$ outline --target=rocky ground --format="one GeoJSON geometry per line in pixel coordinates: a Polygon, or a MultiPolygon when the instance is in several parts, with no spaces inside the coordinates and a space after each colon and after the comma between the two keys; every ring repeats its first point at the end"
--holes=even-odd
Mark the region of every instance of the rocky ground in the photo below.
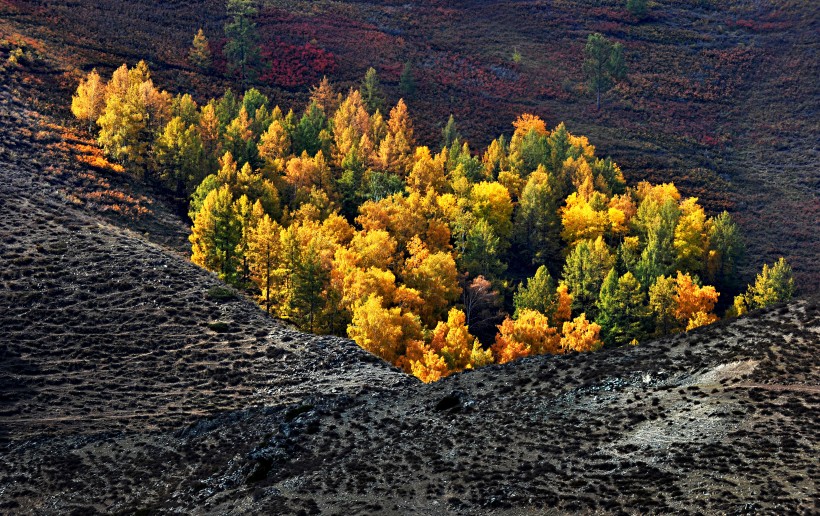
{"type": "Polygon", "coordinates": [[[820,310],[816,297],[660,341],[593,354],[534,358],[455,376],[433,385],[424,385],[370,356],[345,339],[304,335],[264,315],[253,302],[224,289],[214,276],[190,264],[181,253],[185,229],[162,203],[126,177],[77,162],[82,137],[61,130],[19,98],[26,85],[9,80],[0,85],[0,513],[325,513],[329,514],[556,513],[815,513],[819,512],[820,444],[820,310]]]}

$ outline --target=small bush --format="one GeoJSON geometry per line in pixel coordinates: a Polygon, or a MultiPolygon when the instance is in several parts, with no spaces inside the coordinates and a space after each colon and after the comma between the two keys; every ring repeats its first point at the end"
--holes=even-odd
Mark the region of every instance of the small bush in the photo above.
{"type": "Polygon", "coordinates": [[[230,328],[228,323],[220,321],[208,323],[208,328],[218,333],[225,333],[229,332],[230,328]]]}
{"type": "Polygon", "coordinates": [[[222,286],[216,286],[209,289],[207,293],[207,298],[214,301],[221,301],[221,302],[233,300],[238,297],[237,293],[232,289],[228,287],[222,286]]]}

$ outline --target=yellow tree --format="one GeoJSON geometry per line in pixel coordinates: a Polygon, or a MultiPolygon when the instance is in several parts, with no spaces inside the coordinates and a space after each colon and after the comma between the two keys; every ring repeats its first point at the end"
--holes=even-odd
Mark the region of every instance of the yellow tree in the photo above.
{"type": "Polygon", "coordinates": [[[405,353],[409,341],[418,340],[421,334],[421,330],[417,317],[410,313],[402,313],[400,308],[384,308],[380,297],[372,295],[354,309],[352,321],[348,326],[348,336],[365,350],[376,355],[389,362],[396,363],[399,357],[405,353]]]}
{"type": "Polygon", "coordinates": [[[319,84],[311,88],[310,93],[310,99],[311,103],[315,103],[324,113],[328,118],[333,117],[342,100],[342,94],[335,92],[327,77],[324,75],[319,84]]]}
{"type": "Polygon", "coordinates": [[[430,348],[445,359],[449,372],[453,372],[480,367],[487,365],[493,361],[491,350],[484,350],[474,336],[469,333],[469,329],[466,323],[466,316],[464,312],[453,307],[449,312],[446,322],[440,321],[433,332],[430,348]]]}
{"type": "Polygon", "coordinates": [[[409,257],[405,262],[403,275],[406,285],[419,291],[425,302],[419,314],[426,325],[431,326],[442,316],[447,307],[457,299],[461,293],[461,289],[458,284],[458,273],[455,262],[451,254],[446,252],[439,252],[431,253],[418,237],[414,237],[408,245],[409,257]]]}
{"type": "Polygon", "coordinates": [[[425,383],[435,382],[448,375],[450,371],[444,358],[435,352],[431,347],[420,340],[410,340],[406,347],[406,354],[399,358],[396,365],[403,368],[407,373],[412,374],[425,383]]]}
{"type": "Polygon", "coordinates": [[[508,318],[499,326],[499,331],[492,349],[497,363],[505,363],[525,356],[543,354],[562,354],[561,337],[558,333],[556,328],[549,326],[549,319],[544,315],[534,310],[525,309],[520,311],[518,319],[515,320],[508,318]]]}
{"type": "Polygon", "coordinates": [[[563,323],[562,334],[560,345],[562,349],[568,351],[585,352],[598,351],[603,345],[600,336],[601,327],[597,324],[587,320],[585,314],[582,314],[573,320],[563,323]]]}
{"type": "Polygon", "coordinates": [[[271,313],[272,291],[275,285],[277,262],[281,251],[280,240],[281,227],[265,213],[250,233],[248,245],[248,256],[251,278],[261,291],[261,300],[264,304],[267,312],[271,313]]]}
{"type": "Polygon", "coordinates": [[[93,125],[98,119],[102,113],[106,103],[106,84],[94,68],[86,78],[81,80],[76,92],[72,99],[71,110],[75,117],[80,120],[88,123],[88,130],[91,132],[93,125]]]}
{"type": "Polygon", "coordinates": [[[382,169],[396,174],[403,177],[408,173],[412,164],[412,157],[413,147],[415,143],[413,126],[403,99],[400,99],[397,104],[390,112],[387,134],[379,145],[377,161],[382,169]]]}
{"type": "Polygon", "coordinates": [[[707,217],[702,207],[697,204],[697,198],[688,198],[680,203],[681,215],[675,228],[673,244],[676,255],[676,269],[692,272],[699,272],[705,269],[705,264],[709,247],[708,236],[707,217]]]}
{"type": "Polygon", "coordinates": [[[291,153],[291,140],[290,136],[284,127],[282,121],[278,120],[273,120],[261,137],[259,147],[259,155],[270,163],[279,160],[286,158],[291,153]]]}
{"type": "Polygon", "coordinates": [[[370,117],[364,105],[361,95],[358,90],[352,90],[339,106],[333,117],[333,140],[335,144],[332,159],[334,165],[341,168],[346,157],[354,150],[359,150],[362,155],[367,155],[362,148],[362,141],[370,132],[370,117]]]}
{"type": "Polygon", "coordinates": [[[407,178],[407,187],[424,195],[430,188],[437,193],[443,193],[445,187],[447,183],[444,168],[446,159],[443,153],[433,157],[430,152],[428,147],[424,146],[416,148],[412,168],[407,178]]]}
{"type": "Polygon", "coordinates": [[[676,292],[673,299],[675,304],[674,314],[680,323],[686,325],[687,330],[714,322],[718,319],[712,312],[719,296],[718,292],[711,286],[700,287],[694,281],[690,275],[678,271],[676,281],[676,292]]]}
{"type": "Polygon", "coordinates": [[[485,182],[474,185],[471,193],[472,211],[475,216],[486,221],[493,230],[494,234],[501,240],[502,250],[506,249],[511,235],[512,227],[511,217],[513,210],[513,204],[508,190],[498,182],[485,182]]]}
{"type": "MultiPolygon", "coordinates": [[[[610,225],[607,209],[596,210],[592,203],[577,192],[574,192],[567,197],[565,206],[561,208],[561,214],[563,229],[561,233],[562,238],[572,247],[584,240],[594,240],[604,235],[610,225]]],[[[606,204],[602,204],[605,209],[606,204]]]]}
{"type": "Polygon", "coordinates": [[[210,69],[212,62],[212,57],[209,43],[202,28],[200,28],[193,38],[192,45],[190,49],[188,58],[191,65],[199,69],[204,72],[210,69]]]}

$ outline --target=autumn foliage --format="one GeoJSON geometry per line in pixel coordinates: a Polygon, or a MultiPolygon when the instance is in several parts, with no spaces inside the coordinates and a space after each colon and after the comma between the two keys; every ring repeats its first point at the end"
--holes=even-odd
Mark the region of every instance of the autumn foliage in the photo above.
{"type": "MultiPolygon", "coordinates": [[[[99,142],[109,157],[136,175],[190,200],[192,260],[256,296],[266,311],[312,332],[347,335],[364,348],[425,381],[435,381],[450,374],[534,355],[595,351],[606,345],[634,344],[651,337],[714,323],[718,289],[730,286],[741,247],[737,229],[727,213],[709,217],[694,198],[684,198],[673,184],[627,183],[617,163],[599,157],[586,137],[573,135],[561,123],[551,130],[537,115],[524,114],[512,124],[512,135],[502,135],[478,153],[460,138],[453,122],[440,149],[418,145],[408,107],[402,99],[383,114],[377,80],[369,73],[365,98],[357,89],[339,95],[325,78],[312,92],[310,104],[300,113],[274,106],[254,88],[239,96],[230,91],[200,106],[188,95],[173,96],[155,87],[146,64],[119,68],[107,84],[94,71],[81,83],[72,105],[78,120],[99,125],[99,142]]],[[[740,304],[755,307],[790,294],[785,266],[769,269],[740,304]]]]}

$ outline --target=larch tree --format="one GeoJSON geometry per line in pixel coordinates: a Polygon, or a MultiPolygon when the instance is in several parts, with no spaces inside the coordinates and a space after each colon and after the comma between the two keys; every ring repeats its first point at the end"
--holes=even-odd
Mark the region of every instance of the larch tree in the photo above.
{"type": "Polygon", "coordinates": [[[87,123],[89,132],[92,132],[93,126],[97,121],[105,108],[106,102],[106,84],[94,68],[85,79],[81,80],[75,94],[72,98],[71,111],[77,119],[87,123]]]}
{"type": "Polygon", "coordinates": [[[594,241],[581,241],[568,255],[563,271],[563,280],[573,298],[572,304],[573,312],[578,313],[585,312],[591,319],[596,319],[597,308],[596,304],[601,287],[607,274],[614,265],[614,258],[602,238],[600,237],[594,241]]]}
{"type": "Polygon", "coordinates": [[[319,84],[311,88],[310,93],[310,101],[318,106],[323,112],[328,119],[332,118],[342,101],[342,94],[335,91],[327,77],[324,75],[319,84]]]}
{"type": "Polygon", "coordinates": [[[600,109],[602,94],[610,90],[616,82],[624,79],[626,75],[626,68],[623,56],[623,46],[619,43],[613,43],[599,33],[593,33],[588,36],[585,48],[585,57],[583,65],[583,70],[587,77],[588,90],[596,95],[596,109],[600,109]]]}
{"type": "Polygon", "coordinates": [[[109,84],[107,92],[106,105],[98,121],[100,128],[98,141],[108,155],[126,164],[135,172],[144,174],[146,181],[149,179],[150,147],[157,131],[167,123],[170,113],[171,96],[166,92],[157,90],[153,85],[147,65],[142,61],[130,70],[124,65],[115,71],[109,84]]]}
{"type": "Polygon", "coordinates": [[[378,152],[378,161],[381,169],[403,177],[410,171],[413,162],[412,155],[415,142],[413,125],[408,113],[404,100],[400,99],[394,108],[390,110],[386,136],[380,141],[378,152]]]}
{"type": "Polygon", "coordinates": [[[637,279],[629,271],[619,278],[613,267],[609,272],[601,288],[597,304],[598,314],[594,320],[601,326],[601,334],[605,343],[612,345],[622,345],[641,340],[647,335],[648,313],[645,304],[646,295],[637,279]]]}
{"type": "Polygon", "coordinates": [[[202,72],[208,72],[212,65],[212,56],[209,43],[202,28],[200,28],[193,38],[192,45],[189,51],[188,59],[190,64],[202,72]]]}
{"type": "Polygon", "coordinates": [[[755,284],[748,286],[746,293],[737,297],[734,304],[737,315],[741,315],[747,311],[766,307],[779,302],[787,301],[793,297],[795,288],[792,268],[782,256],[773,265],[764,264],[761,273],[757,274],[755,284]]]}
{"type": "Polygon", "coordinates": [[[248,244],[248,260],[250,268],[251,278],[259,288],[261,293],[260,298],[266,310],[270,315],[273,301],[272,291],[275,287],[277,264],[280,252],[280,235],[281,228],[268,214],[264,214],[251,232],[248,244]]]}
{"type": "Polygon", "coordinates": [[[240,258],[237,254],[236,250],[241,240],[242,232],[241,222],[235,211],[233,199],[229,186],[225,185],[220,188],[212,191],[207,195],[199,212],[196,217],[189,240],[192,244],[192,262],[216,273],[225,281],[232,282],[236,280],[240,258]]]}

